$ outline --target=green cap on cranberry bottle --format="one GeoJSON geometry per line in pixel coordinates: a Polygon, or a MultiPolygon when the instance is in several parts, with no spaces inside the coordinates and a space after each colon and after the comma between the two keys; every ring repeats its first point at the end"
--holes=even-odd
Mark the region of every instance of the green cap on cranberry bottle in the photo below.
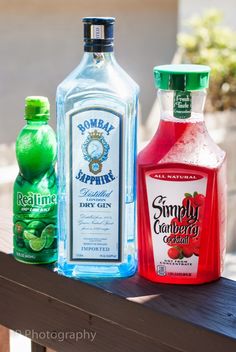
{"type": "Polygon", "coordinates": [[[27,96],[25,100],[25,118],[26,120],[37,121],[45,121],[49,120],[50,116],[50,106],[49,101],[47,97],[39,96],[27,96]]]}
{"type": "Polygon", "coordinates": [[[154,67],[154,74],[155,84],[156,88],[164,90],[192,91],[206,89],[209,85],[209,81],[210,67],[203,65],[180,64],[178,65],[163,65],[154,67]]]}
{"type": "Polygon", "coordinates": [[[158,66],[154,67],[154,72],[155,84],[158,89],[163,90],[169,91],[173,91],[173,109],[173,116],[179,119],[187,119],[191,117],[192,113],[192,102],[194,91],[204,90],[204,89],[208,88],[209,82],[209,77],[210,69],[208,66],[200,65],[181,64],[179,65],[168,65],[158,66]]]}

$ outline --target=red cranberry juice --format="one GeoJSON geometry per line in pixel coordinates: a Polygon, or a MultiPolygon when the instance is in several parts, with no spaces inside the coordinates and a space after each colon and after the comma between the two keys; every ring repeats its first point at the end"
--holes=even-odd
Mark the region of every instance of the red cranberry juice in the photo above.
{"type": "Polygon", "coordinates": [[[210,138],[203,121],[193,122],[177,121],[173,117],[161,120],[158,130],[150,143],[138,156],[138,238],[139,272],[143,277],[156,282],[180,284],[198,284],[215,280],[221,276],[225,245],[225,201],[226,188],[225,175],[225,154],[210,138]]]}

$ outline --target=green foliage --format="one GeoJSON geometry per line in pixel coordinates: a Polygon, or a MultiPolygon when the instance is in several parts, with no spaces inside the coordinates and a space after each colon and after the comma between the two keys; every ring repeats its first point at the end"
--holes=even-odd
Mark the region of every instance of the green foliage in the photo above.
{"type": "Polygon", "coordinates": [[[183,33],[179,34],[178,39],[178,43],[181,55],[181,61],[184,63],[189,63],[209,65],[211,68],[211,76],[208,99],[206,106],[206,111],[219,111],[236,108],[236,32],[234,32],[229,28],[221,25],[223,17],[223,14],[217,10],[209,10],[201,17],[195,17],[188,21],[188,25],[191,29],[191,34],[183,33]]]}

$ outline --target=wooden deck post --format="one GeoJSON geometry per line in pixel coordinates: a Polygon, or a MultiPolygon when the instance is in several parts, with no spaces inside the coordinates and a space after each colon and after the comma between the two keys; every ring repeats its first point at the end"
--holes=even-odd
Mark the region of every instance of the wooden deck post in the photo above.
{"type": "Polygon", "coordinates": [[[10,338],[9,329],[5,328],[5,327],[0,325],[0,352],[10,352],[10,338]]]}

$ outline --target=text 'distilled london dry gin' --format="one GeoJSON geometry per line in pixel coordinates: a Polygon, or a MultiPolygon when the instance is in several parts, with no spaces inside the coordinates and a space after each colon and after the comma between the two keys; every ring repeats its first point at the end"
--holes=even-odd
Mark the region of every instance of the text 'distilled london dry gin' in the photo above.
{"type": "Polygon", "coordinates": [[[101,276],[116,277],[123,277],[132,275],[136,270],[135,235],[135,197],[136,130],[139,87],[116,62],[113,52],[113,34],[114,18],[84,18],[84,55],[80,64],[58,87],[57,94],[58,141],[59,207],[58,215],[59,235],[59,260],[58,264],[59,272],[70,277],[97,277],[101,276]]]}
{"type": "Polygon", "coordinates": [[[213,141],[209,135],[204,122],[203,111],[209,77],[209,67],[198,65],[165,65],[154,68],[155,82],[158,90],[161,112],[161,120],[156,133],[152,140],[139,155],[138,160],[138,222],[139,244],[139,271],[141,275],[153,281],[166,283],[185,284],[198,284],[215,280],[219,278],[222,270],[225,247],[225,220],[226,204],[225,153],[213,141]]]}

